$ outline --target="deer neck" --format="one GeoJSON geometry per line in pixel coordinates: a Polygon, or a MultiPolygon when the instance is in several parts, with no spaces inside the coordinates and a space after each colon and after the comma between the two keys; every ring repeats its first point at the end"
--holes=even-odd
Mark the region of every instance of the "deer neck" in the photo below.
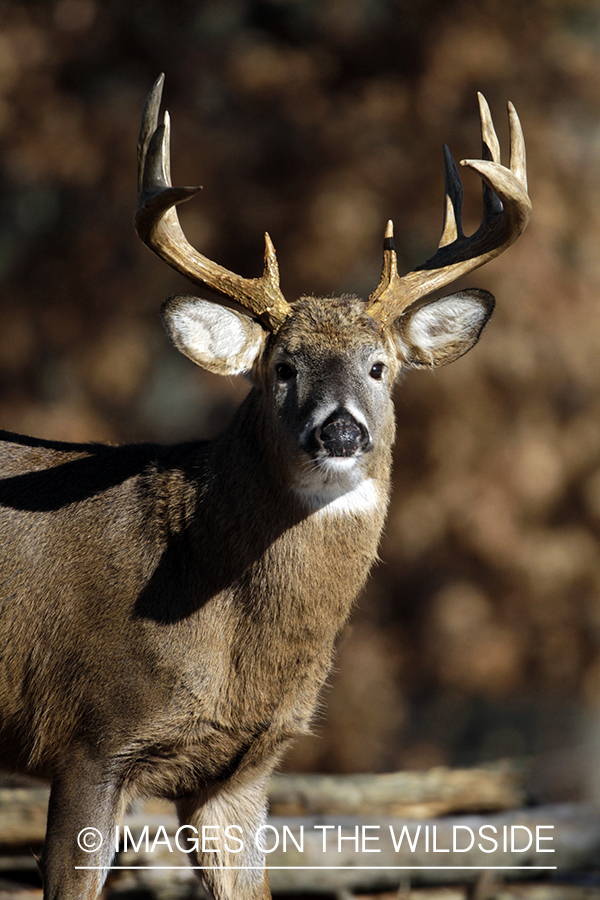
{"type": "Polygon", "coordinates": [[[301,599],[315,592],[307,586],[320,584],[320,594],[346,613],[365,580],[374,559],[387,507],[390,475],[390,452],[373,464],[364,479],[348,495],[340,494],[321,503],[303,498],[291,483],[278,443],[265,440],[268,428],[258,394],[253,391],[242,405],[228,429],[208,447],[207,467],[198,496],[194,518],[195,544],[203,558],[211,560],[214,570],[223,572],[215,587],[223,587],[253,578],[255,586],[260,580],[262,596],[274,597],[283,604],[305,602],[301,599]],[[269,578],[262,581],[261,571],[270,571],[269,578]]]}

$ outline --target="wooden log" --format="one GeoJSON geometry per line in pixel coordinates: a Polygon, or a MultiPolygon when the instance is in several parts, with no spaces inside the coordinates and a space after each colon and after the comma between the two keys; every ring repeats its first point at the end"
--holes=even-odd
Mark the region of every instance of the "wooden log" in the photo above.
{"type": "Polygon", "coordinates": [[[4,886],[0,881],[0,900],[43,900],[43,893],[41,888],[36,889],[17,884],[4,886]]]}
{"type": "Polygon", "coordinates": [[[414,883],[448,883],[474,880],[483,869],[496,869],[506,879],[547,876],[557,871],[578,870],[597,865],[600,842],[600,814],[596,807],[584,804],[564,804],[478,816],[461,816],[427,820],[419,823],[409,819],[361,817],[360,821],[330,816],[297,820],[297,828],[304,826],[304,849],[300,854],[289,839],[284,846],[283,825],[294,831],[293,820],[268,820],[280,836],[279,845],[267,856],[273,891],[367,890],[397,888],[404,876],[414,883]],[[293,865],[302,865],[302,870],[292,869],[293,865]],[[493,835],[497,842],[496,848],[490,839],[493,835]],[[404,840],[398,842],[404,828],[404,840]]]}
{"type": "MultiPolygon", "coordinates": [[[[403,772],[373,775],[275,775],[268,790],[272,815],[288,816],[330,814],[335,815],[376,815],[424,818],[459,812],[495,811],[520,807],[524,802],[524,767],[510,761],[502,761],[490,766],[462,770],[458,769],[436,768],[426,772],[403,772]]],[[[40,844],[44,838],[48,797],[47,787],[0,787],[0,844],[17,845],[25,843],[40,844]]]]}
{"type": "MultiPolygon", "coordinates": [[[[562,873],[597,865],[600,842],[600,815],[597,809],[581,804],[514,810],[477,815],[412,818],[418,812],[481,804],[481,808],[507,803],[510,789],[520,798],[522,772],[509,766],[485,770],[483,779],[479,770],[438,770],[433,773],[400,773],[396,776],[277,776],[271,794],[274,809],[307,808],[311,813],[298,817],[271,816],[266,837],[269,851],[277,838],[280,845],[267,855],[273,889],[278,892],[363,891],[396,890],[404,876],[413,884],[447,884],[472,879],[478,872],[465,866],[556,864],[562,873]],[[542,835],[552,834],[554,854],[538,853],[518,849],[518,838],[539,825],[554,826],[542,835]],[[492,827],[502,843],[502,829],[517,826],[517,848],[497,846],[495,853],[487,853],[492,827]],[[290,835],[305,835],[301,853],[295,848],[290,835]],[[387,811],[402,808],[409,811],[404,817],[390,816],[387,811]],[[285,850],[283,846],[284,825],[288,828],[285,850]],[[477,837],[469,848],[470,829],[477,837]],[[400,847],[393,846],[405,829],[400,847]],[[464,796],[472,784],[474,797],[464,796]],[[489,786],[498,777],[495,793],[489,786]]],[[[45,788],[0,788],[0,842],[7,857],[24,847],[36,849],[43,841],[48,793],[45,788]]],[[[116,864],[149,866],[166,865],[183,867],[176,870],[134,869],[136,882],[152,887],[189,884],[194,879],[185,856],[160,847],[149,853],[144,846],[120,855],[116,864]]],[[[178,828],[172,805],[155,801],[138,806],[124,821],[138,842],[146,826],[151,837],[161,826],[171,838],[178,828]]],[[[523,870],[499,870],[502,877],[512,879],[523,874],[523,870]]],[[[112,876],[118,881],[126,877],[116,869],[112,876]]],[[[524,874],[529,876],[540,871],[529,868],[524,874]]]]}
{"type": "Polygon", "coordinates": [[[0,846],[38,845],[42,843],[45,835],[47,810],[49,794],[48,788],[38,787],[20,787],[16,788],[0,788],[0,846]]]}
{"type": "Polygon", "coordinates": [[[410,890],[400,895],[396,892],[382,892],[374,894],[349,894],[338,897],[338,900],[482,900],[482,895],[485,900],[600,900],[600,888],[543,883],[514,883],[507,885],[497,884],[491,893],[476,894],[467,886],[410,888],[410,890]]]}
{"type": "Polygon", "coordinates": [[[469,769],[452,769],[441,767],[422,772],[402,772],[373,775],[276,775],[271,780],[269,796],[271,814],[279,816],[328,814],[337,815],[378,815],[408,817],[420,819],[461,812],[489,812],[522,807],[525,801],[524,781],[526,769],[524,765],[507,760],[487,766],[469,769]]]}
{"type": "MultiPolygon", "coordinates": [[[[563,804],[484,815],[468,815],[417,821],[408,818],[321,816],[290,818],[270,817],[264,835],[271,887],[274,893],[396,890],[403,880],[409,879],[412,884],[448,884],[473,881],[485,870],[495,870],[502,879],[551,877],[558,871],[584,870],[597,865],[600,842],[600,814],[594,806],[583,804],[563,804]]],[[[145,817],[141,814],[129,820],[128,826],[138,846],[120,855],[118,865],[156,867],[136,871],[155,881],[186,877],[186,860],[175,839],[177,825],[174,817],[162,821],[165,831],[155,846],[152,839],[157,832],[150,827],[144,840],[145,817]],[[161,866],[182,867],[168,870],[161,866]]],[[[212,832],[211,848],[218,851],[224,836],[212,832]]]]}

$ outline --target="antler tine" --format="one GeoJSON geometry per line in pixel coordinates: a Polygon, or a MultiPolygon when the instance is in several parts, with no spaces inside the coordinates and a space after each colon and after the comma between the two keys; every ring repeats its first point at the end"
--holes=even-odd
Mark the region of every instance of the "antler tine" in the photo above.
{"type": "Polygon", "coordinates": [[[399,279],[397,264],[397,256],[393,239],[394,233],[393,224],[392,220],[389,220],[385,231],[382,273],[380,282],[377,288],[371,295],[370,302],[374,303],[382,298],[385,298],[393,290],[399,279]]]}
{"type": "Polygon", "coordinates": [[[145,159],[150,141],[158,125],[158,118],[165,76],[162,72],[154,83],[150,92],[145,101],[142,113],[142,120],[137,147],[137,153],[138,195],[142,192],[145,159]]]}
{"type": "MultiPolygon", "coordinates": [[[[500,165],[501,161],[501,154],[499,141],[494,126],[489,106],[483,94],[478,92],[478,98],[480,114],[482,146],[482,159],[492,161],[500,165]]],[[[502,205],[498,197],[490,188],[484,180],[482,184],[483,200],[483,216],[484,220],[502,211],[502,205]]]]}
{"type": "Polygon", "coordinates": [[[527,188],[526,153],[524,137],[522,127],[516,110],[513,104],[509,101],[508,105],[510,136],[510,152],[509,167],[517,179],[527,188]]]}
{"type": "Polygon", "coordinates": [[[380,283],[369,298],[367,309],[372,316],[384,321],[398,316],[429,294],[498,256],[517,239],[527,225],[531,211],[531,202],[527,192],[525,146],[520,122],[513,106],[509,103],[510,149],[510,169],[501,165],[499,144],[486,99],[480,93],[479,101],[483,149],[481,160],[462,160],[461,165],[472,169],[482,177],[484,191],[482,221],[476,232],[468,238],[463,234],[461,222],[462,185],[450,152],[445,147],[445,219],[441,239],[436,253],[421,266],[401,277],[397,273],[396,255],[394,249],[389,247],[388,232],[384,246],[384,263],[380,283]],[[392,254],[394,263],[386,258],[392,254]]]}
{"type": "Polygon", "coordinates": [[[445,199],[444,222],[442,233],[438,246],[443,247],[459,239],[464,239],[464,234],[462,228],[462,216],[463,188],[456,165],[448,147],[444,144],[445,182],[445,199]]]}
{"type": "Polygon", "coordinates": [[[163,74],[156,81],[145,103],[138,145],[138,202],[134,222],[139,236],[153,251],[176,270],[191,280],[221,295],[232,299],[259,318],[269,330],[276,331],[291,311],[279,287],[279,272],[274,248],[269,235],[265,233],[265,253],[263,274],[260,278],[246,279],[208,259],[189,244],[181,228],[175,206],[189,199],[199,191],[200,187],[173,187],[171,182],[170,163],[170,120],[167,112],[162,126],[157,124],[164,80],[163,74]]]}

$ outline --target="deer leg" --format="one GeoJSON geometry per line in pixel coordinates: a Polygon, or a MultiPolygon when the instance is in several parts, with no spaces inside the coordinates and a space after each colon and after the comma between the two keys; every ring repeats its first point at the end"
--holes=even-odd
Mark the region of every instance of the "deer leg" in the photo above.
{"type": "MultiPolygon", "coordinates": [[[[190,845],[188,856],[192,865],[196,873],[215,900],[272,900],[265,863],[265,855],[260,846],[260,827],[266,823],[266,776],[241,785],[230,782],[209,798],[203,797],[186,798],[177,802],[180,825],[191,826],[190,834],[196,838],[190,845]]],[[[180,844],[184,846],[186,832],[182,832],[180,844]]]]}
{"type": "Polygon", "coordinates": [[[83,753],[74,758],[70,758],[53,780],[51,789],[46,837],[41,862],[44,886],[44,900],[95,900],[103,885],[116,849],[116,827],[123,812],[120,786],[115,777],[106,771],[106,765],[102,766],[83,753]]]}

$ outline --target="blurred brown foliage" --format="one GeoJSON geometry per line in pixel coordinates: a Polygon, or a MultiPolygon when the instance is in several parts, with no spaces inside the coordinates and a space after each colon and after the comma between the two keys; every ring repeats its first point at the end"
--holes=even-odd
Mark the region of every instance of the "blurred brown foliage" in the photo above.
{"type": "MultiPolygon", "coordinates": [[[[600,253],[600,4],[586,0],[180,0],[0,0],[0,424],[10,430],[65,440],[174,440],[212,435],[245,393],[246,386],[200,372],[168,346],[157,314],[162,298],[186,284],[138,243],[131,225],[135,199],[135,148],[142,101],[158,72],[166,71],[166,98],[173,120],[173,162],[175,183],[204,183],[205,190],[181,212],[187,235],[204,252],[245,276],[259,273],[263,231],[268,227],[278,250],[284,293],[369,293],[378,279],[384,221],[394,217],[401,266],[407,270],[431,254],[441,227],[444,140],[457,158],[479,155],[476,89],[487,94],[506,151],[505,101],[512,98],[525,125],[534,213],[529,230],[508,253],[467,281],[496,293],[498,308],[477,349],[447,370],[409,375],[399,389],[395,489],[380,565],[340,646],[338,666],[317,737],[300,743],[287,762],[291,768],[351,771],[468,762],[527,751],[544,753],[552,781],[578,791],[578,731],[600,706],[600,253]]],[[[467,219],[476,227],[480,201],[475,177],[465,175],[467,219]]]]}

